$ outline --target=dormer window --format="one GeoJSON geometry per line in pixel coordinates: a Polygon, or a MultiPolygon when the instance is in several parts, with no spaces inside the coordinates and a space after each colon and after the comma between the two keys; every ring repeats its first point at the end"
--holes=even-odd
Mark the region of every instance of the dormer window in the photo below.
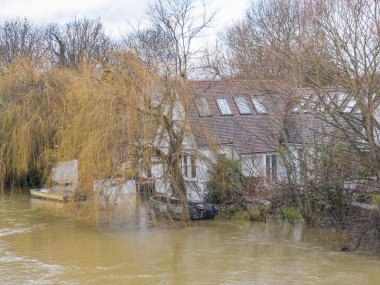
{"type": "Polygon", "coordinates": [[[256,97],[252,97],[252,102],[256,110],[259,114],[268,114],[268,112],[266,108],[261,101],[257,98],[256,97]]]}
{"type": "Polygon", "coordinates": [[[195,103],[198,113],[200,117],[207,117],[212,116],[212,114],[206,99],[204,98],[197,98],[195,101],[195,103]]]}
{"type": "Polygon", "coordinates": [[[240,114],[242,115],[247,114],[252,114],[252,113],[246,100],[246,98],[242,97],[234,97],[234,100],[238,109],[240,114]]]}
{"type": "Polygon", "coordinates": [[[227,100],[227,98],[216,98],[216,102],[218,106],[219,110],[222,116],[223,115],[233,115],[233,114],[227,100]]]}

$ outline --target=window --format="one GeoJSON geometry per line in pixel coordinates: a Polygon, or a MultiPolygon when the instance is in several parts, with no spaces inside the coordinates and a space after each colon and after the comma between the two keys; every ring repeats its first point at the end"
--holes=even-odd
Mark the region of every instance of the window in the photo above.
{"type": "Polygon", "coordinates": [[[297,114],[301,112],[306,113],[311,111],[315,106],[318,99],[313,95],[303,95],[298,101],[292,110],[292,113],[297,114]]]}
{"type": "Polygon", "coordinates": [[[204,98],[198,98],[197,100],[196,98],[195,104],[200,117],[203,117],[212,116],[211,110],[210,110],[206,99],[204,98]]]}
{"type": "Polygon", "coordinates": [[[292,113],[300,113],[300,110],[303,109],[303,108],[305,104],[306,103],[304,99],[300,99],[300,100],[294,108],[293,107],[292,113]]]}
{"type": "Polygon", "coordinates": [[[216,102],[220,111],[221,115],[233,115],[227,100],[226,98],[218,98],[217,97],[216,102]]]}
{"type": "Polygon", "coordinates": [[[277,180],[277,156],[272,154],[273,155],[266,155],[266,164],[265,162],[266,168],[266,177],[269,181],[273,181],[277,180]]]}
{"type": "Polygon", "coordinates": [[[196,176],[196,170],[195,157],[192,155],[185,154],[184,156],[183,154],[183,176],[186,178],[195,178],[196,176]]]}
{"type": "Polygon", "coordinates": [[[322,102],[323,102],[325,106],[329,106],[333,100],[331,99],[329,94],[324,94],[326,95],[322,96],[322,102]]]}
{"type": "Polygon", "coordinates": [[[356,104],[356,101],[353,99],[349,99],[347,104],[346,105],[346,106],[343,111],[345,113],[351,113],[356,104]]]}
{"type": "Polygon", "coordinates": [[[241,115],[246,114],[252,114],[252,113],[245,98],[243,97],[234,97],[234,100],[239,111],[241,115]]]}
{"type": "Polygon", "coordinates": [[[340,93],[342,94],[337,94],[335,99],[336,103],[337,106],[340,107],[341,107],[346,100],[348,96],[346,95],[348,94],[340,93]]]}
{"type": "Polygon", "coordinates": [[[268,112],[266,108],[258,98],[254,97],[252,97],[252,102],[256,110],[259,114],[268,114],[268,112]]]}

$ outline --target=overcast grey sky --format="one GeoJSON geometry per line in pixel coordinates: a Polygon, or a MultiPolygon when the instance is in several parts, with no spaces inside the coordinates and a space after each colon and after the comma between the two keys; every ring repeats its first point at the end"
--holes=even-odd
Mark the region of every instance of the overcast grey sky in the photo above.
{"type": "MultiPolygon", "coordinates": [[[[143,19],[148,3],[154,0],[0,0],[0,21],[18,18],[27,18],[37,24],[44,24],[54,22],[63,23],[76,17],[80,17],[85,16],[91,18],[100,18],[106,29],[109,33],[116,37],[127,30],[129,26],[126,22],[136,24],[143,19]]],[[[210,29],[207,34],[207,38],[212,41],[215,39],[215,34],[221,31],[235,20],[241,19],[251,0],[205,0],[210,3],[212,8],[219,10],[214,23],[214,28],[210,29]]]]}

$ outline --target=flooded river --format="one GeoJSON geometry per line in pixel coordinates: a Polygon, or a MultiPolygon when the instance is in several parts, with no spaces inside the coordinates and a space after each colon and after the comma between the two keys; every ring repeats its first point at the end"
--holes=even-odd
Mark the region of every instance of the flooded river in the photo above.
{"type": "Polygon", "coordinates": [[[31,199],[25,194],[0,196],[0,284],[380,284],[380,259],[376,256],[354,253],[341,253],[334,242],[332,233],[328,231],[312,230],[300,225],[251,223],[246,221],[234,221],[218,218],[214,220],[192,222],[190,226],[164,227],[155,227],[151,226],[143,208],[136,211],[137,217],[128,221],[96,226],[79,221],[75,221],[66,215],[62,215],[62,204],[55,210],[50,202],[31,199]]]}

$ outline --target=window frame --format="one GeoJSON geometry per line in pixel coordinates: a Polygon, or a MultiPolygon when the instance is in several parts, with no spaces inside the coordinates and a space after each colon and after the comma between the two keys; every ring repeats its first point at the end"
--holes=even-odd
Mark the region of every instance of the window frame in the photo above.
{"type": "Polygon", "coordinates": [[[306,104],[306,100],[303,98],[302,98],[298,100],[297,104],[293,107],[292,112],[292,114],[298,114],[305,112],[304,108],[306,104]]]}
{"type": "Polygon", "coordinates": [[[246,97],[242,96],[236,96],[238,97],[233,97],[235,104],[238,110],[240,115],[251,115],[252,113],[252,111],[246,99],[247,99],[246,97]],[[242,107],[246,109],[245,111],[240,108],[242,107]],[[238,102],[239,101],[241,102],[238,102]]]}
{"type": "Polygon", "coordinates": [[[255,109],[258,114],[269,114],[269,113],[266,107],[259,98],[258,98],[254,96],[252,98],[251,96],[251,101],[255,109]]]}
{"type": "Polygon", "coordinates": [[[215,101],[221,115],[224,116],[232,116],[234,115],[230,106],[228,102],[228,98],[224,97],[215,97],[215,101]],[[221,101],[225,102],[225,106],[227,107],[229,112],[225,113],[224,114],[223,108],[224,107],[220,106],[219,101],[221,101]]]}
{"type": "Polygon", "coordinates": [[[187,179],[194,179],[197,177],[196,164],[196,159],[194,155],[188,154],[183,154],[182,157],[182,169],[183,177],[187,179]]]}
{"type": "Polygon", "coordinates": [[[201,97],[195,99],[195,106],[197,110],[199,116],[202,117],[212,117],[213,115],[209,105],[207,99],[203,97],[201,97]]]}
{"type": "Polygon", "coordinates": [[[346,104],[344,106],[343,112],[347,114],[351,114],[354,110],[357,105],[357,101],[353,98],[351,98],[347,97],[346,100],[346,104]]]}
{"type": "Polygon", "coordinates": [[[277,154],[272,154],[265,154],[265,175],[267,180],[270,181],[277,181],[278,177],[278,161],[277,154]]]}

